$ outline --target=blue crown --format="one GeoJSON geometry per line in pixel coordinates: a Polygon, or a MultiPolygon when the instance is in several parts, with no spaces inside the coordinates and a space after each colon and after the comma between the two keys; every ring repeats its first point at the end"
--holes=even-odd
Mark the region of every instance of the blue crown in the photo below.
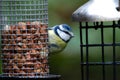
{"type": "Polygon", "coordinates": [[[72,31],[72,29],[70,28],[71,27],[66,24],[61,24],[63,27],[64,28],[69,31],[72,31]]]}

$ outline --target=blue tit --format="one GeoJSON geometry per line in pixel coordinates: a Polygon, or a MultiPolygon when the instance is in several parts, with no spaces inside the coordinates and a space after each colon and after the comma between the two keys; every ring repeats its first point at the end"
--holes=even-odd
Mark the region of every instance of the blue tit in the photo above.
{"type": "Polygon", "coordinates": [[[53,27],[48,30],[49,39],[50,53],[50,54],[62,52],[60,51],[64,50],[67,45],[67,44],[71,39],[74,35],[72,31],[71,27],[66,24],[60,24],[62,25],[57,25],[53,27]]]}

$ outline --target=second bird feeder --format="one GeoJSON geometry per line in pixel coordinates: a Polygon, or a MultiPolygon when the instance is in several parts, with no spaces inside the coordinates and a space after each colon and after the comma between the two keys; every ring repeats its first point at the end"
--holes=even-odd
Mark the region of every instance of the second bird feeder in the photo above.
{"type": "Polygon", "coordinates": [[[89,1],[75,11],[72,16],[74,20],[79,22],[80,34],[80,41],[81,59],[81,79],[84,80],[119,80],[119,75],[120,67],[119,69],[120,59],[119,51],[120,45],[120,41],[119,37],[120,31],[120,12],[118,11],[119,9],[118,0],[89,0],[89,1]]]}

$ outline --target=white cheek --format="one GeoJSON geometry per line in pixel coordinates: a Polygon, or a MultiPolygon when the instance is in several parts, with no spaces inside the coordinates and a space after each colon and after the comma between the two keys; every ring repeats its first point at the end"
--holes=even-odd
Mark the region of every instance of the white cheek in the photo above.
{"type": "Polygon", "coordinates": [[[59,35],[62,39],[66,41],[70,39],[70,35],[67,34],[63,32],[58,29],[57,31],[59,35]]]}
{"type": "Polygon", "coordinates": [[[59,25],[59,27],[61,30],[65,30],[64,29],[62,25],[59,25]]]}

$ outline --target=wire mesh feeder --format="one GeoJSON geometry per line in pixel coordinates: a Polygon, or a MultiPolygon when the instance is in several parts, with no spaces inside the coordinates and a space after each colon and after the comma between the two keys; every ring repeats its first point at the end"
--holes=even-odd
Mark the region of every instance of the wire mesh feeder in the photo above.
{"type": "Polygon", "coordinates": [[[48,41],[48,34],[47,30],[48,20],[48,1],[46,0],[0,0],[0,23],[1,47],[1,51],[2,69],[2,74],[0,77],[2,79],[22,78],[30,78],[34,79],[38,78],[47,80],[55,80],[59,79],[60,75],[51,75],[49,70],[48,57],[49,52],[48,41]]]}
{"type": "Polygon", "coordinates": [[[120,32],[120,23],[119,18],[120,20],[120,14],[117,10],[117,7],[110,5],[113,6],[108,9],[109,3],[110,2],[110,3],[114,4],[113,0],[111,0],[107,1],[107,0],[97,0],[89,0],[90,1],[80,7],[74,12],[72,16],[74,20],[79,22],[80,34],[80,41],[81,59],[81,79],[84,80],[119,80],[120,78],[119,74],[120,70],[120,56],[119,52],[120,44],[120,40],[119,36],[120,32]],[[101,6],[109,10],[102,10],[101,6]],[[106,1],[108,2],[107,5],[108,6],[103,6],[107,3],[103,2],[106,1]],[[97,5],[97,3],[100,3],[102,4],[102,6],[97,5]],[[104,15],[104,13],[108,13],[108,14],[109,15],[104,15]],[[100,12],[100,10],[102,14],[95,12],[100,12]],[[108,16],[112,14],[113,16],[111,17],[112,16],[108,16]],[[115,14],[116,14],[115,17],[114,14],[115,14]],[[119,16],[116,16],[117,14],[119,16]],[[109,13],[107,12],[111,12],[109,13]]]}

